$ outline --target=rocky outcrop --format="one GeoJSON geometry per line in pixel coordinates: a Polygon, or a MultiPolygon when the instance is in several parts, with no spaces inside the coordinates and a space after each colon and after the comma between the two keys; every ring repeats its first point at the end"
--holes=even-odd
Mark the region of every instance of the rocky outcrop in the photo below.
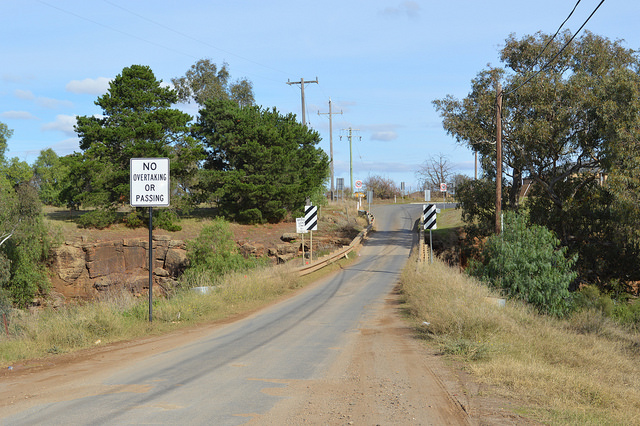
{"type": "MultiPolygon", "coordinates": [[[[77,244],[65,244],[55,248],[52,254],[52,282],[56,291],[68,298],[92,298],[104,291],[111,289],[124,288],[136,294],[148,291],[148,283],[149,243],[147,239],[125,239],[117,241],[77,244]]],[[[172,285],[188,265],[184,241],[173,240],[168,236],[159,235],[153,237],[154,292],[156,285],[161,289],[166,289],[172,285]]]]}

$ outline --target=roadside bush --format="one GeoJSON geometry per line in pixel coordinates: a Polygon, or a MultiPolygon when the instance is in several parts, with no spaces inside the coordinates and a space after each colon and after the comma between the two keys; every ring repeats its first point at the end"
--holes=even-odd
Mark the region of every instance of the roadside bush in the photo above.
{"type": "Polygon", "coordinates": [[[26,307],[32,303],[35,297],[48,292],[50,284],[45,263],[52,243],[44,226],[41,221],[35,221],[27,231],[19,233],[7,241],[2,247],[4,254],[10,262],[9,273],[10,279],[3,285],[10,293],[14,303],[20,307],[26,307]]]}
{"type": "Polygon", "coordinates": [[[245,258],[240,252],[233,238],[233,234],[228,223],[221,218],[213,220],[211,224],[204,227],[197,238],[187,243],[187,254],[190,264],[181,278],[183,285],[190,286],[205,281],[213,283],[221,276],[229,272],[246,270],[259,264],[258,260],[245,258]]]}
{"type": "Polygon", "coordinates": [[[85,213],[76,219],[77,225],[82,228],[89,228],[104,229],[117,222],[117,214],[114,210],[99,209],[85,213]]]}
{"type": "Polygon", "coordinates": [[[624,302],[616,304],[613,309],[612,316],[616,321],[624,325],[628,325],[637,330],[640,330],[640,302],[638,298],[631,303],[624,302]]]}
{"type": "Polygon", "coordinates": [[[593,285],[589,285],[584,287],[579,291],[574,294],[574,306],[576,310],[587,310],[591,309],[600,311],[603,314],[608,317],[612,315],[614,304],[613,300],[607,295],[603,295],[597,287],[593,285]]]}
{"type": "Polygon", "coordinates": [[[541,312],[560,316],[566,314],[571,308],[569,286],[577,274],[571,270],[577,259],[577,255],[569,259],[565,257],[566,250],[552,232],[541,226],[528,224],[525,217],[512,212],[506,212],[504,218],[504,231],[499,235],[490,236],[482,250],[483,262],[472,261],[468,273],[502,290],[505,295],[523,300],[533,305],[541,312]]]}

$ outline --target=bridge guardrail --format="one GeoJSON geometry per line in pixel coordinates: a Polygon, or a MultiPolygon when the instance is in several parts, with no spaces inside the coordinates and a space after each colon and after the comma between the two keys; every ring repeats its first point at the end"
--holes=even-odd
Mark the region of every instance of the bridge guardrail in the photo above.
{"type": "Polygon", "coordinates": [[[349,245],[336,250],[329,254],[324,256],[316,261],[306,265],[296,268],[295,268],[300,276],[306,275],[316,271],[332,263],[345,256],[350,252],[358,248],[362,243],[372,229],[374,224],[374,217],[370,212],[365,211],[369,225],[355,237],[349,245]]]}

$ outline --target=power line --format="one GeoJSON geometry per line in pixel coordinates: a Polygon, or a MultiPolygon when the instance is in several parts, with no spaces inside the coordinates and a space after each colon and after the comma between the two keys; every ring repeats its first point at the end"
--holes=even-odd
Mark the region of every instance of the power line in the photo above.
{"type": "Polygon", "coordinates": [[[589,21],[604,2],[606,0],[601,0],[597,7],[593,11],[585,21],[575,33],[569,40],[547,63],[531,76],[527,79],[521,84],[515,88],[503,94],[504,96],[509,95],[515,92],[528,83],[543,71],[555,61],[575,38],[589,21]]]}
{"type": "Polygon", "coordinates": [[[530,69],[535,65],[542,55],[547,48],[559,33],[563,27],[565,23],[569,20],[575,11],[578,5],[580,4],[581,0],[578,0],[571,11],[568,16],[561,24],[556,32],[546,44],[538,55],[534,60],[530,69]]]}
{"type": "Polygon", "coordinates": [[[183,37],[220,51],[246,61],[260,66],[265,68],[285,74],[287,74],[286,72],[252,60],[223,49],[179,31],[176,30],[166,25],[151,19],[144,16],[108,0],[102,0],[106,3],[112,6],[120,9],[143,20],[144,20],[183,37]]]}
{"type": "Polygon", "coordinates": [[[186,53],[160,44],[126,32],[107,25],[91,19],[80,15],[76,13],[59,7],[46,2],[42,0],[35,0],[42,4],[62,12],[102,27],[107,29],[124,35],[167,50],[172,51],[179,54],[193,58],[199,59],[194,56],[186,53]]]}
{"type": "MultiPolygon", "coordinates": [[[[123,35],[172,52],[195,59],[201,59],[190,54],[144,38],[128,32],[120,30],[116,28],[86,17],[72,11],[65,9],[42,0],[35,0],[44,5],[93,24],[123,35]]],[[[238,58],[265,68],[285,74],[286,72],[252,60],[233,53],[212,45],[189,35],[173,29],[163,24],[145,17],[139,14],[107,0],[102,1],[144,20],[181,36],[236,57],[238,58]]],[[[273,81],[277,80],[262,76],[262,78],[268,79],[273,81]]]]}

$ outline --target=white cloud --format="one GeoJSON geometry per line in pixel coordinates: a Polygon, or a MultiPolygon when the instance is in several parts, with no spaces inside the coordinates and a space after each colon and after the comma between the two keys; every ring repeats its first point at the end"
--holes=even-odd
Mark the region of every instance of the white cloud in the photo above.
{"type": "Polygon", "coordinates": [[[388,131],[379,131],[375,132],[371,135],[371,139],[374,140],[385,141],[389,141],[397,139],[398,135],[397,132],[393,131],[394,130],[390,130],[388,131]]]}
{"type": "Polygon", "coordinates": [[[14,94],[17,98],[29,101],[35,101],[36,104],[42,108],[51,109],[68,108],[73,107],[73,103],[71,101],[54,99],[55,98],[39,97],[35,96],[30,90],[25,90],[15,89],[14,94]]]}
{"type": "Polygon", "coordinates": [[[35,100],[35,96],[31,91],[18,89],[14,91],[15,96],[20,99],[27,100],[35,100]]]}
{"type": "Polygon", "coordinates": [[[41,128],[44,131],[59,131],[69,136],[75,136],[76,134],[74,127],[76,123],[76,116],[64,115],[56,115],[56,121],[44,124],[41,128]]]}
{"type": "Polygon", "coordinates": [[[34,75],[22,75],[7,73],[3,74],[2,75],[1,79],[3,82],[12,83],[20,83],[34,79],[34,75]]]}
{"type": "Polygon", "coordinates": [[[99,77],[95,79],[87,78],[83,80],[73,80],[69,82],[66,86],[66,90],[73,93],[80,94],[101,95],[107,92],[111,79],[104,77],[99,77]]]}
{"type": "Polygon", "coordinates": [[[25,111],[7,111],[0,114],[1,117],[6,119],[25,120],[38,120],[38,117],[35,116],[29,112],[25,111]]]}
{"type": "Polygon", "coordinates": [[[66,139],[55,144],[50,147],[60,156],[64,156],[80,151],[79,144],[79,138],[75,137],[77,138],[72,138],[66,139]]]}
{"type": "Polygon", "coordinates": [[[54,99],[55,98],[37,97],[36,100],[36,104],[41,107],[48,109],[52,109],[69,108],[73,107],[73,103],[71,101],[54,99]]]}
{"type": "Polygon", "coordinates": [[[387,17],[392,17],[392,18],[405,16],[409,18],[414,19],[418,18],[421,10],[420,6],[417,2],[413,1],[403,1],[396,7],[388,7],[380,12],[381,15],[387,17]]]}

